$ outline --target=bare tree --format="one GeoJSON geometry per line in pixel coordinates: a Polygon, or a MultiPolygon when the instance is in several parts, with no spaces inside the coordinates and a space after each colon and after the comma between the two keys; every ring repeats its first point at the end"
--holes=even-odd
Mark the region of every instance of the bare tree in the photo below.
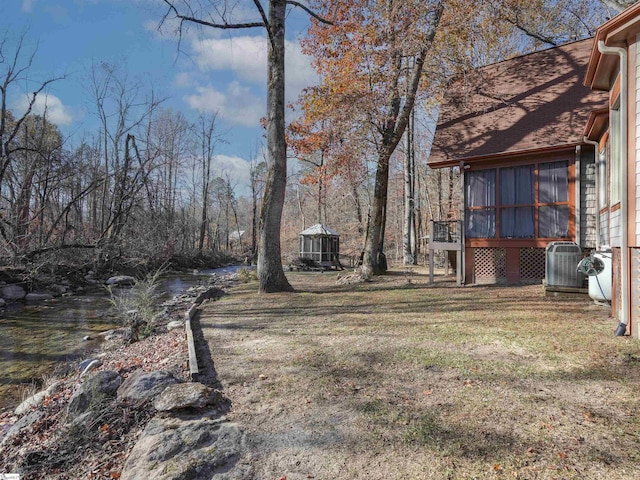
{"type": "MultiPolygon", "coordinates": [[[[34,60],[37,48],[27,55],[24,51],[25,33],[18,37],[15,47],[10,48],[8,34],[0,40],[0,196],[5,186],[6,175],[10,167],[19,157],[20,153],[26,151],[28,147],[15,141],[24,123],[30,116],[34,108],[38,96],[43,94],[50,84],[65,77],[56,77],[37,82],[29,82],[28,74],[34,60]],[[20,82],[25,82],[32,87],[32,93],[28,94],[26,109],[22,115],[16,116],[9,110],[7,103],[12,89],[20,82]]],[[[14,229],[10,221],[4,215],[0,220],[0,234],[6,240],[9,247],[15,255],[17,247],[6,228],[14,229]]]]}
{"type": "Polygon", "coordinates": [[[203,250],[209,222],[208,209],[210,200],[211,188],[211,170],[215,148],[221,139],[216,133],[216,126],[217,114],[200,115],[196,127],[196,135],[198,139],[200,151],[202,187],[202,204],[200,230],[198,246],[198,250],[201,254],[203,250]]]}
{"type": "Polygon", "coordinates": [[[293,290],[282,268],[280,233],[283,208],[286,190],[287,163],[285,129],[285,22],[287,4],[299,7],[321,21],[325,21],[316,15],[308,8],[295,0],[268,0],[268,14],[259,0],[252,0],[259,19],[253,22],[234,23],[225,19],[226,8],[222,10],[209,3],[209,11],[200,10],[196,12],[193,5],[199,2],[184,0],[164,0],[169,9],[162,21],[172,17],[180,20],[180,33],[185,22],[207,27],[221,29],[265,28],[268,40],[267,115],[268,174],[261,216],[258,247],[258,265],[259,291],[263,293],[293,290]],[[218,22],[213,18],[216,13],[219,17],[218,22]]]}

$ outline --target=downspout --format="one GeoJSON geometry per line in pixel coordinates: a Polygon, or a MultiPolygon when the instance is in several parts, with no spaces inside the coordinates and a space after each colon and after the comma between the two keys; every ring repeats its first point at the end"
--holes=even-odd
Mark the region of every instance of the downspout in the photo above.
{"type": "Polygon", "coordinates": [[[595,173],[595,180],[594,184],[595,188],[595,202],[596,206],[595,213],[596,245],[596,251],[599,251],[601,246],[600,243],[600,187],[599,183],[600,177],[600,161],[601,163],[599,147],[600,148],[599,142],[591,140],[586,136],[583,137],[583,142],[594,147],[595,173]]]}
{"type": "Polygon", "coordinates": [[[629,262],[628,239],[628,191],[627,187],[628,177],[628,151],[627,147],[628,135],[628,75],[627,52],[624,48],[606,46],[603,40],[598,40],[598,50],[603,54],[619,55],[620,64],[620,125],[619,148],[621,160],[620,179],[621,209],[621,293],[621,316],[620,323],[615,332],[615,336],[624,336],[629,322],[629,303],[623,299],[628,298],[629,286],[629,262]]]}
{"type": "Polygon", "coordinates": [[[583,244],[581,236],[581,173],[581,146],[576,144],[575,151],[575,169],[576,173],[575,180],[576,197],[575,208],[575,215],[576,219],[575,224],[575,233],[576,243],[583,249],[583,244]]]}
{"type": "Polygon", "coordinates": [[[460,277],[462,285],[466,285],[466,268],[465,257],[466,259],[465,246],[466,241],[465,237],[466,233],[465,231],[466,223],[466,181],[465,168],[469,168],[461,161],[459,166],[460,170],[462,191],[462,211],[461,220],[459,220],[460,252],[461,261],[459,266],[461,273],[460,277]]]}

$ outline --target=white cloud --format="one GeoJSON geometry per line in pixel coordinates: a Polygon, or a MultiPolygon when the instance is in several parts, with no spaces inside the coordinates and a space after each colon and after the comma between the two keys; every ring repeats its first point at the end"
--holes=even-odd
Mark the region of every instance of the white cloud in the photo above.
{"type": "MultiPolygon", "coordinates": [[[[262,85],[266,84],[267,68],[267,42],[265,36],[239,36],[230,38],[210,38],[192,41],[195,62],[202,71],[209,71],[232,70],[240,79],[262,85]]],[[[303,88],[318,83],[318,78],[310,63],[310,57],[303,54],[298,43],[286,40],[285,45],[285,59],[287,95],[288,99],[295,99],[303,88]]]]}
{"type": "MultiPolygon", "coordinates": [[[[51,122],[59,126],[71,125],[73,117],[69,110],[69,108],[65,106],[59,98],[52,94],[40,94],[37,97],[32,109],[32,114],[45,115],[46,113],[46,118],[51,122]]],[[[23,96],[16,102],[15,109],[21,112],[25,112],[29,104],[29,97],[23,96]]]]}
{"type": "Polygon", "coordinates": [[[190,107],[200,112],[213,113],[217,112],[221,117],[234,124],[242,125],[252,127],[258,127],[260,118],[265,115],[265,101],[251,93],[250,89],[241,85],[238,81],[233,81],[227,87],[225,92],[218,91],[213,86],[197,87],[195,94],[184,96],[185,100],[190,107]]]}
{"type": "Polygon", "coordinates": [[[32,13],[36,0],[23,0],[21,10],[25,13],[32,13]]]}
{"type": "Polygon", "coordinates": [[[181,72],[176,75],[174,79],[174,84],[178,87],[183,87],[181,88],[189,87],[193,86],[193,81],[190,74],[185,72],[181,72]]]}
{"type": "Polygon", "coordinates": [[[215,155],[215,165],[223,178],[230,178],[233,186],[235,187],[236,193],[242,195],[250,183],[250,163],[246,160],[240,157],[223,155],[215,155]]]}

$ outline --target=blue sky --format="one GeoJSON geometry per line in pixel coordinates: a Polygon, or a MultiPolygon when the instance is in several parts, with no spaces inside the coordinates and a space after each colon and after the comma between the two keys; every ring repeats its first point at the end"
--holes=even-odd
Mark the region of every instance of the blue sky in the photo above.
{"type": "MultiPolygon", "coordinates": [[[[164,106],[183,112],[187,118],[194,119],[199,112],[218,113],[220,132],[224,132],[226,143],[218,147],[217,169],[219,174],[228,174],[237,181],[240,189],[246,186],[248,175],[248,163],[257,153],[262,133],[258,120],[265,114],[266,42],[262,28],[233,31],[191,29],[183,36],[180,50],[175,36],[171,35],[173,24],[166,24],[163,32],[158,32],[158,25],[166,10],[160,0],[1,0],[0,5],[0,31],[8,38],[7,50],[23,32],[25,36],[25,52],[29,53],[37,48],[32,68],[27,72],[32,84],[22,81],[9,96],[9,105],[18,111],[25,102],[24,92],[31,91],[37,82],[60,76],[66,77],[52,84],[37,105],[42,110],[46,102],[48,116],[65,134],[78,141],[84,133],[94,131],[97,127],[92,111],[92,101],[86,87],[86,78],[93,63],[108,62],[127,70],[130,79],[152,85],[159,95],[167,98],[164,106]]],[[[297,40],[306,27],[306,14],[298,9],[291,11],[288,19],[287,68],[287,100],[294,101],[302,88],[317,81],[308,60],[301,52],[297,40]]],[[[249,1],[241,2],[234,14],[239,20],[256,19],[255,6],[249,1]]]]}

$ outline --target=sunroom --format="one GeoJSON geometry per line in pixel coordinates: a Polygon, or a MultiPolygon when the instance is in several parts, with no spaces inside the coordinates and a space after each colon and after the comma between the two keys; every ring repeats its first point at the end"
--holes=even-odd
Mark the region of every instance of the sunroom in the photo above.
{"type": "Polygon", "coordinates": [[[443,99],[429,164],[433,168],[455,168],[460,170],[463,190],[460,218],[463,222],[462,240],[464,283],[539,283],[545,276],[545,248],[552,241],[573,241],[583,248],[594,248],[596,238],[596,200],[595,185],[596,165],[593,145],[583,139],[584,126],[591,111],[606,107],[606,97],[581,85],[591,49],[591,38],[487,66],[453,84],[443,99]]]}

